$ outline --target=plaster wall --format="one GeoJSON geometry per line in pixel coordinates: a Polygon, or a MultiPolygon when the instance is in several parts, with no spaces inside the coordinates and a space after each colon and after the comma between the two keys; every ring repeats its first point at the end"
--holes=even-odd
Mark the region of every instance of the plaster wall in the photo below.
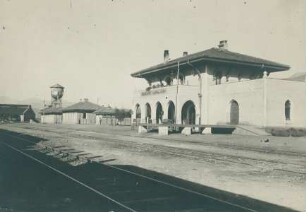
{"type": "Polygon", "coordinates": [[[267,78],[267,121],[266,125],[269,126],[295,127],[306,127],[306,116],[305,112],[306,108],[306,86],[305,82],[289,81],[285,80],[273,79],[267,78]],[[290,116],[290,120],[286,120],[285,113],[285,103],[288,99],[291,103],[290,116]]]}
{"type": "Polygon", "coordinates": [[[41,122],[44,123],[50,123],[55,124],[53,123],[57,124],[62,123],[62,115],[48,114],[46,115],[41,115],[41,122]]]}
{"type": "MultiPolygon", "coordinates": [[[[207,120],[208,124],[224,124],[230,122],[230,113],[231,101],[234,100],[238,102],[239,108],[239,124],[263,125],[264,113],[264,94],[263,79],[258,79],[254,80],[249,80],[238,82],[229,83],[214,85],[209,86],[208,97],[208,113],[204,115],[208,115],[207,120]]],[[[203,116],[202,119],[206,119],[203,116]]]]}
{"type": "Polygon", "coordinates": [[[66,124],[95,124],[96,122],[96,115],[92,113],[86,113],[86,118],[83,118],[83,113],[73,112],[71,113],[63,113],[63,123],[66,124]]]}

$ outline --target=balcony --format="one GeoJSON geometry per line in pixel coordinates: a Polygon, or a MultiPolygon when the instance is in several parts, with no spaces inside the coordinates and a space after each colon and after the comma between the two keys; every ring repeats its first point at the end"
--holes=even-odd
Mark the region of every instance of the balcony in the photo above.
{"type": "Polygon", "coordinates": [[[171,99],[175,98],[176,95],[180,96],[183,95],[183,96],[188,95],[193,96],[197,96],[199,92],[199,86],[189,85],[172,85],[170,86],[164,86],[152,88],[144,90],[140,90],[136,91],[135,96],[137,98],[145,99],[148,98],[148,99],[151,98],[157,99],[156,98],[160,99],[161,98],[166,98],[164,97],[171,99]]]}

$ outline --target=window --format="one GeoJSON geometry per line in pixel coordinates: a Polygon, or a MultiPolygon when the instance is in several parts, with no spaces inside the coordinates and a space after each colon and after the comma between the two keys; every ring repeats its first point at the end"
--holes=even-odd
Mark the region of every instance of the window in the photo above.
{"type": "Polygon", "coordinates": [[[216,85],[221,84],[222,74],[220,73],[216,73],[214,77],[215,81],[215,83],[216,85]]]}
{"type": "Polygon", "coordinates": [[[165,84],[169,86],[172,85],[172,79],[170,77],[166,77],[164,81],[167,83],[165,84]]]}
{"type": "Polygon", "coordinates": [[[86,113],[83,113],[82,116],[83,119],[86,119],[86,113]]]}
{"type": "Polygon", "coordinates": [[[285,117],[288,122],[290,119],[291,107],[291,103],[288,99],[285,103],[285,117]]]}

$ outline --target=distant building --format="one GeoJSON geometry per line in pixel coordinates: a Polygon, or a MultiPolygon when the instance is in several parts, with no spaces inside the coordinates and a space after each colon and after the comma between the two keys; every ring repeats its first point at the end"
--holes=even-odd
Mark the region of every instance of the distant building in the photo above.
{"type": "Polygon", "coordinates": [[[8,104],[0,104],[0,121],[3,122],[9,121],[18,122],[28,122],[31,120],[35,120],[35,114],[31,106],[32,105],[26,105],[8,104]]]}
{"type": "Polygon", "coordinates": [[[289,127],[305,127],[306,123],[305,112],[306,108],[305,93],[305,79],[299,82],[295,81],[276,79],[269,77],[270,73],[289,70],[289,66],[271,61],[229,51],[227,41],[221,41],[218,48],[213,48],[193,54],[183,53],[183,56],[172,60],[169,59],[169,51],[165,49],[164,56],[164,61],[160,64],[153,66],[131,74],[132,77],[144,79],[148,82],[148,87],[136,92],[133,101],[134,105],[133,118],[133,123],[151,123],[159,124],[163,122],[181,124],[194,124],[207,125],[212,124],[249,125],[253,125],[261,127],[278,126],[289,127]]]}
{"type": "Polygon", "coordinates": [[[110,107],[108,107],[100,106],[102,107],[93,113],[96,114],[96,124],[99,125],[116,125],[117,121],[116,114],[116,110],[110,107]]]}
{"type": "Polygon", "coordinates": [[[96,115],[94,112],[99,109],[100,109],[100,106],[96,104],[89,102],[88,99],[84,99],[84,100],[72,105],[62,109],[63,115],[63,123],[66,124],[95,124],[96,122],[96,115]]]}
{"type": "Polygon", "coordinates": [[[62,123],[62,99],[64,92],[64,87],[58,84],[54,84],[56,85],[51,86],[51,104],[41,110],[40,112],[41,116],[41,123],[53,123],[58,124],[62,123]]]}
{"type": "Polygon", "coordinates": [[[62,108],[48,107],[46,108],[45,108],[40,111],[41,117],[41,123],[61,124],[62,122],[62,108]]]}

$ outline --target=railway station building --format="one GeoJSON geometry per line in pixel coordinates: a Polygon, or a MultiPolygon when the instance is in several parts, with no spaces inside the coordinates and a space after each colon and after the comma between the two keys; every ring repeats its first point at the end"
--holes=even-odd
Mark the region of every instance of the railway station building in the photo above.
{"type": "Polygon", "coordinates": [[[191,54],[184,52],[182,57],[170,61],[168,49],[164,53],[164,62],[131,74],[132,77],[139,78],[147,81],[147,87],[135,92],[133,102],[133,122],[138,124],[147,123],[157,124],[164,123],[208,125],[249,125],[261,127],[306,127],[305,110],[305,81],[282,80],[271,77],[270,73],[285,71],[291,68],[287,65],[268,60],[233,52],[228,50],[228,44],[225,39],[219,43],[218,47],[191,54]]]}

